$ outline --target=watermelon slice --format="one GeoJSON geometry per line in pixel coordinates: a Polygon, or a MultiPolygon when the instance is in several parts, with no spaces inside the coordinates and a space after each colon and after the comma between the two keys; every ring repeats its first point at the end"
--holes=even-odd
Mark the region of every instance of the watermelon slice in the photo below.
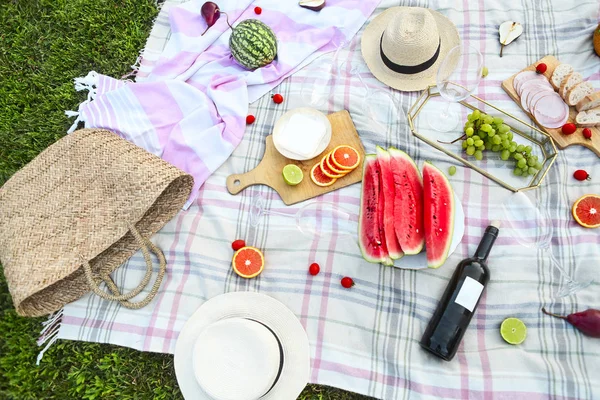
{"type": "Polygon", "coordinates": [[[388,253],[384,237],[383,227],[380,227],[379,220],[380,174],[379,166],[376,154],[370,154],[365,157],[363,172],[363,179],[358,232],[359,238],[359,246],[365,260],[374,263],[385,263],[389,264],[391,260],[388,253]]]}
{"type": "Polygon", "coordinates": [[[424,215],[425,243],[428,266],[430,268],[438,268],[444,263],[448,256],[453,234],[455,209],[453,189],[445,175],[437,168],[428,162],[425,162],[423,169],[424,215]]]}
{"type": "Polygon", "coordinates": [[[393,179],[395,186],[395,200],[393,213],[394,217],[394,226],[397,239],[404,253],[411,255],[417,254],[422,251],[425,241],[425,232],[423,224],[423,185],[420,172],[413,159],[404,152],[394,148],[389,148],[389,153],[391,157],[390,163],[393,174],[393,179]]]}
{"type": "Polygon", "coordinates": [[[378,145],[376,148],[377,158],[381,172],[380,179],[380,202],[381,206],[378,211],[380,215],[379,222],[383,227],[386,245],[388,250],[389,257],[393,260],[401,258],[404,254],[396,236],[394,228],[394,218],[395,220],[394,207],[395,189],[394,178],[391,167],[391,158],[389,153],[378,145]]]}

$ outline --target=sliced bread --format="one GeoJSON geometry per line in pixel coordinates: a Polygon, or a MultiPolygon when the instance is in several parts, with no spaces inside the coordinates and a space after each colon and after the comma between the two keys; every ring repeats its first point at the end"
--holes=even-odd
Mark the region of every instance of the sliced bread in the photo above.
{"type": "Polygon", "coordinates": [[[591,94],[594,90],[593,85],[589,82],[581,82],[573,87],[567,94],[565,98],[566,101],[569,106],[574,106],[586,96],[591,94]]]}
{"type": "Polygon", "coordinates": [[[600,91],[596,92],[586,96],[576,104],[576,107],[577,111],[586,111],[590,109],[595,108],[600,106],[600,91]]]}
{"type": "Polygon", "coordinates": [[[592,109],[586,111],[582,111],[577,114],[575,121],[578,126],[585,127],[592,127],[600,124],[600,107],[592,109]]]}
{"type": "Polygon", "coordinates": [[[581,74],[577,72],[573,72],[565,77],[562,82],[559,91],[559,95],[565,100],[568,92],[576,85],[582,82],[583,78],[581,74]]]}
{"type": "Polygon", "coordinates": [[[557,66],[554,71],[551,77],[550,81],[555,90],[559,89],[564,78],[573,72],[573,67],[568,64],[562,63],[557,66]]]}

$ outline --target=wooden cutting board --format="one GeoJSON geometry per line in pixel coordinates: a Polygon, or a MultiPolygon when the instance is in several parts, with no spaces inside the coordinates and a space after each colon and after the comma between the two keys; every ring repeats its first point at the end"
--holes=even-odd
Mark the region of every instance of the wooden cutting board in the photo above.
{"type": "Polygon", "coordinates": [[[329,145],[323,153],[313,159],[304,161],[291,160],[281,155],[274,146],[271,135],[267,136],[265,151],[263,158],[256,168],[244,174],[234,174],[227,177],[227,189],[233,195],[237,194],[249,186],[254,185],[265,185],[271,187],[278,193],[285,204],[290,205],[306,200],[361,181],[365,151],[348,111],[344,110],[327,116],[332,126],[332,136],[329,145]],[[354,170],[336,181],[333,185],[326,187],[321,187],[313,183],[310,177],[310,172],[313,166],[328,152],[339,145],[345,145],[353,146],[359,153],[361,157],[360,165],[354,170]],[[283,167],[288,164],[296,164],[303,170],[304,178],[300,184],[293,186],[286,184],[282,175],[283,167]]]}
{"type": "MultiPolygon", "coordinates": [[[[582,132],[583,128],[579,127],[576,132],[570,135],[563,135],[560,128],[552,129],[544,127],[536,121],[537,125],[545,132],[551,136],[558,147],[562,149],[572,145],[581,145],[591,149],[594,153],[600,157],[600,131],[599,127],[591,127],[592,133],[592,139],[587,139],[583,137],[582,132]]],[[[539,63],[545,63],[547,66],[547,70],[544,74],[549,80],[554,70],[561,62],[553,56],[546,56],[519,72],[528,70],[535,71],[536,67],[539,63]]],[[[522,108],[520,99],[513,86],[513,80],[518,73],[503,81],[501,86],[514,101],[522,108]]],[[[573,107],[569,107],[570,111],[568,122],[575,122],[575,118],[577,114],[577,110],[573,107]]],[[[533,115],[526,110],[525,111],[535,121],[533,115]]]]}

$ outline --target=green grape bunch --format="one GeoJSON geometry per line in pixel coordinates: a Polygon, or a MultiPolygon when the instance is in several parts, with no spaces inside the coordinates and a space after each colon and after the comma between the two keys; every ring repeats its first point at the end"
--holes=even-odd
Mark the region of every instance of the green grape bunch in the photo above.
{"type": "Polygon", "coordinates": [[[535,175],[542,169],[542,165],[537,156],[531,154],[533,148],[529,145],[517,144],[514,140],[514,135],[509,126],[505,124],[503,119],[499,117],[495,117],[482,113],[478,110],[475,110],[467,116],[467,120],[464,126],[464,133],[462,147],[468,156],[473,156],[477,160],[483,160],[483,151],[491,151],[499,154],[500,159],[504,161],[514,162],[514,169],[513,173],[517,176],[524,176],[535,175]]]}

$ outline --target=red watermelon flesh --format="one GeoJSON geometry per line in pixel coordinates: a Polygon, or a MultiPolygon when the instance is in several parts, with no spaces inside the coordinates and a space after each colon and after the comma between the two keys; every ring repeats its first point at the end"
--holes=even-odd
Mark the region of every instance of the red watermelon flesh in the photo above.
{"type": "Polygon", "coordinates": [[[398,241],[404,253],[411,255],[417,254],[422,251],[425,241],[425,232],[423,224],[423,184],[419,170],[413,159],[404,152],[394,148],[389,148],[389,153],[391,157],[390,161],[393,174],[393,180],[396,187],[394,208],[393,212],[395,233],[398,241]]]}
{"type": "Polygon", "coordinates": [[[359,245],[364,259],[369,262],[375,263],[388,262],[389,258],[382,228],[379,224],[380,190],[380,170],[376,155],[372,154],[365,155],[363,174],[362,190],[359,221],[359,245]]]}
{"type": "Polygon", "coordinates": [[[453,190],[446,176],[437,168],[428,162],[425,162],[423,169],[425,243],[428,266],[430,268],[438,268],[444,263],[448,256],[453,234],[454,224],[454,214],[455,208],[453,190]]]}
{"type": "Polygon", "coordinates": [[[394,228],[394,221],[395,217],[394,212],[395,184],[390,162],[391,162],[390,154],[384,149],[377,145],[377,158],[381,172],[380,177],[380,206],[379,210],[380,216],[379,221],[381,226],[383,226],[384,235],[389,257],[393,260],[401,258],[404,254],[396,236],[394,228]]]}

